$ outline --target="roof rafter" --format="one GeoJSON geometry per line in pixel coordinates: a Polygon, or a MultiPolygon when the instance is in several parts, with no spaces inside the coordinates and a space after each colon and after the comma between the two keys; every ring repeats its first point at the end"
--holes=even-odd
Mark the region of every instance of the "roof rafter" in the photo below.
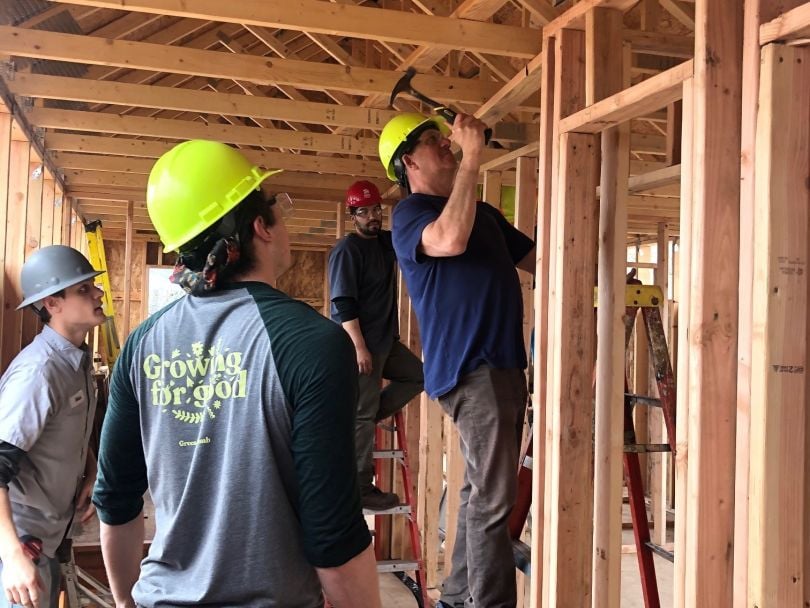
{"type": "MultiPolygon", "coordinates": [[[[312,90],[320,90],[325,87],[355,94],[389,94],[399,77],[396,73],[386,70],[366,68],[354,68],[333,64],[316,64],[300,60],[276,59],[246,55],[236,56],[220,52],[165,46],[139,42],[105,39],[0,26],[0,52],[19,56],[148,70],[154,71],[246,81],[263,85],[282,83],[312,90]]],[[[419,87],[427,94],[441,100],[461,100],[480,104],[492,95],[499,87],[494,83],[475,80],[427,75],[419,75],[419,87]]]]}
{"type": "Polygon", "coordinates": [[[26,115],[33,125],[44,128],[67,129],[95,133],[107,133],[175,139],[179,140],[194,139],[209,139],[230,143],[275,148],[310,150],[322,152],[376,156],[378,143],[376,139],[299,132],[286,130],[215,124],[202,124],[196,121],[109,115],[91,112],[34,108],[26,115]]]}
{"type": "Polygon", "coordinates": [[[428,16],[402,11],[344,4],[333,4],[317,0],[241,0],[237,2],[224,3],[218,0],[66,0],[65,4],[71,4],[151,13],[310,32],[419,45],[431,45],[447,49],[455,48],[501,55],[530,58],[540,51],[540,34],[536,29],[428,16]]]}

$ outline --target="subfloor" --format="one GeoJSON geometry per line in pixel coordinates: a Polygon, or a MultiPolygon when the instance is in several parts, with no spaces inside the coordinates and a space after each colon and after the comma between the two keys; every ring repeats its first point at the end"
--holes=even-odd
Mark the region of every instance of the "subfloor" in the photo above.
{"type": "MultiPolygon", "coordinates": [[[[636,554],[622,554],[622,595],[621,608],[645,608],[636,554]]],[[[379,574],[380,588],[383,608],[416,608],[417,604],[411,591],[398,579],[392,574],[379,574]]],[[[673,605],[672,591],[673,587],[673,565],[662,558],[655,556],[655,563],[661,606],[667,608],[673,605]]],[[[75,536],[77,551],[83,546],[98,546],[98,524],[96,518],[75,536]]],[[[145,506],[146,512],[146,527],[147,537],[151,538],[154,530],[153,525],[151,501],[147,500],[145,506]]],[[[628,529],[623,531],[623,545],[633,545],[633,531],[628,529]]],[[[103,565],[98,563],[94,574],[103,576],[103,565]]],[[[629,520],[625,506],[625,519],[629,520]]]]}
{"type": "MultiPolygon", "coordinates": [[[[635,554],[624,554],[622,558],[621,601],[621,608],[645,608],[637,559],[635,554]]],[[[380,586],[383,608],[416,608],[417,604],[412,594],[399,580],[392,575],[380,574],[380,586]]],[[[673,606],[673,565],[659,556],[655,556],[655,564],[661,608],[667,608],[673,606]]],[[[633,544],[632,530],[626,530],[624,536],[624,544],[633,544]]]]}

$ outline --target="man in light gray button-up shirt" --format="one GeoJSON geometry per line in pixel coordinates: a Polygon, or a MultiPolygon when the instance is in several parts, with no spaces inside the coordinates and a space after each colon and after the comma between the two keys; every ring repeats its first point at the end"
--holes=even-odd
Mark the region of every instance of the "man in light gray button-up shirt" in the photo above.
{"type": "Polygon", "coordinates": [[[21,605],[48,608],[58,605],[59,567],[54,555],[74,517],[86,519],[94,513],[89,501],[95,477],[95,456],[88,453],[88,443],[93,424],[96,402],[90,355],[84,342],[88,331],[104,322],[102,291],[94,285],[94,277],[99,274],[81,253],[72,248],[59,245],[40,249],[23,266],[21,280],[25,298],[20,307],[30,307],[45,323],[44,329],[13,361],[0,380],[0,568],[2,572],[0,607],[21,605]],[[24,548],[20,539],[30,541],[24,548]]]}

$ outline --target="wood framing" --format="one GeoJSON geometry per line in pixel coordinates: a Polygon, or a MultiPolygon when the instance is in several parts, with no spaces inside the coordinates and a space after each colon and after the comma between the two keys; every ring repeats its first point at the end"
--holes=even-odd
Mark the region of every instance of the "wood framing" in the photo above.
{"type": "Polygon", "coordinates": [[[708,605],[719,608],[731,607],[733,594],[732,575],[734,499],[733,476],[727,473],[734,468],[736,395],[739,231],[739,168],[741,97],[742,8],[736,0],[696,0],[696,41],[693,114],[692,223],[690,266],[691,293],[689,319],[689,370],[678,370],[689,377],[688,480],[686,546],[680,551],[686,556],[684,597],[687,605],[708,605]]]}
{"type": "Polygon", "coordinates": [[[533,388],[532,401],[535,417],[532,432],[532,497],[531,516],[533,521],[539,523],[533,533],[531,545],[531,567],[529,601],[532,608],[540,607],[543,602],[545,567],[545,561],[551,550],[550,544],[546,539],[551,513],[545,506],[546,491],[550,488],[547,461],[550,455],[551,443],[548,439],[550,432],[547,382],[550,326],[549,321],[550,262],[551,204],[552,182],[557,169],[553,164],[554,135],[555,42],[553,38],[544,38],[541,92],[541,113],[540,136],[538,144],[538,180],[536,254],[534,304],[535,349],[533,365],[533,388]]]}
{"type": "Polygon", "coordinates": [[[593,528],[593,465],[592,458],[593,394],[592,381],[595,356],[594,319],[592,308],[596,252],[597,212],[595,194],[598,169],[598,143],[594,135],[567,133],[560,136],[560,163],[556,221],[555,290],[550,305],[554,306],[554,327],[548,327],[553,334],[554,351],[550,353],[549,406],[552,410],[552,436],[551,489],[547,507],[551,512],[550,527],[546,532],[551,543],[551,554],[547,583],[549,589],[548,606],[562,605],[585,608],[591,605],[591,552],[593,528]]]}
{"type": "Polygon", "coordinates": [[[692,76],[693,66],[690,60],[650,78],[630,88],[623,90],[599,101],[562,120],[560,126],[561,133],[569,131],[595,133],[628,120],[659,109],[681,98],[683,81],[692,76]]]}
{"type": "Polygon", "coordinates": [[[753,337],[751,367],[750,485],[748,548],[748,604],[762,606],[801,606],[805,598],[802,581],[808,530],[804,529],[805,441],[807,350],[807,247],[810,192],[805,181],[810,160],[810,127],[807,120],[810,103],[810,49],[772,44],[763,47],[756,148],[757,167],[754,224],[754,266],[753,337]]]}
{"type": "Polygon", "coordinates": [[[380,40],[419,45],[431,45],[449,50],[455,48],[486,53],[530,58],[539,51],[537,37],[528,29],[431,16],[375,8],[356,6],[352,3],[324,4],[316,0],[290,0],[283,2],[264,2],[260,0],[244,0],[235,4],[224,4],[215,0],[197,0],[191,9],[181,0],[62,0],[69,4],[73,3],[104,8],[125,8],[130,11],[149,12],[183,17],[290,30],[345,35],[363,39],[380,40]]]}
{"type": "MultiPolygon", "coordinates": [[[[601,164],[598,240],[598,286],[596,379],[595,384],[594,481],[594,513],[592,605],[616,608],[620,605],[622,480],[624,384],[624,297],[627,219],[627,183],[629,171],[629,125],[607,127],[601,134],[601,164]]],[[[625,61],[621,36],[622,13],[613,9],[595,8],[586,15],[586,98],[588,106],[573,116],[577,116],[625,87],[625,75],[629,81],[629,61],[625,61]]],[[[564,131],[564,124],[570,117],[561,121],[560,129],[564,131]]]]}
{"type": "Polygon", "coordinates": [[[805,3],[785,12],[771,21],[762,24],[760,28],[760,44],[764,45],[775,41],[810,40],[810,1],[805,3]]]}
{"type": "MultiPolygon", "coordinates": [[[[0,26],[0,52],[32,58],[73,61],[88,64],[215,78],[227,78],[262,85],[286,84],[305,89],[320,90],[325,87],[346,93],[365,94],[379,93],[389,95],[399,76],[389,71],[369,68],[346,68],[338,65],[289,59],[268,59],[259,56],[227,54],[211,51],[120,40],[114,40],[0,26]]],[[[497,84],[465,79],[425,75],[419,77],[414,84],[438,99],[462,99],[474,103],[482,103],[498,90],[497,84]]]]}

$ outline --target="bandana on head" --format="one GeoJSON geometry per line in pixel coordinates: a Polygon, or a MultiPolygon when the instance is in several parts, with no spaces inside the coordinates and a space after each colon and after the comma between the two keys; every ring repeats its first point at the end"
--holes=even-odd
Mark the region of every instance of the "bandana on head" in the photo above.
{"type": "Polygon", "coordinates": [[[180,286],[188,293],[195,296],[207,295],[217,287],[217,278],[224,269],[238,261],[240,257],[239,239],[237,235],[227,237],[221,238],[216,242],[207,255],[202,270],[198,271],[191,270],[188,266],[196,257],[193,253],[180,255],[170,278],[171,282],[180,286]]]}

